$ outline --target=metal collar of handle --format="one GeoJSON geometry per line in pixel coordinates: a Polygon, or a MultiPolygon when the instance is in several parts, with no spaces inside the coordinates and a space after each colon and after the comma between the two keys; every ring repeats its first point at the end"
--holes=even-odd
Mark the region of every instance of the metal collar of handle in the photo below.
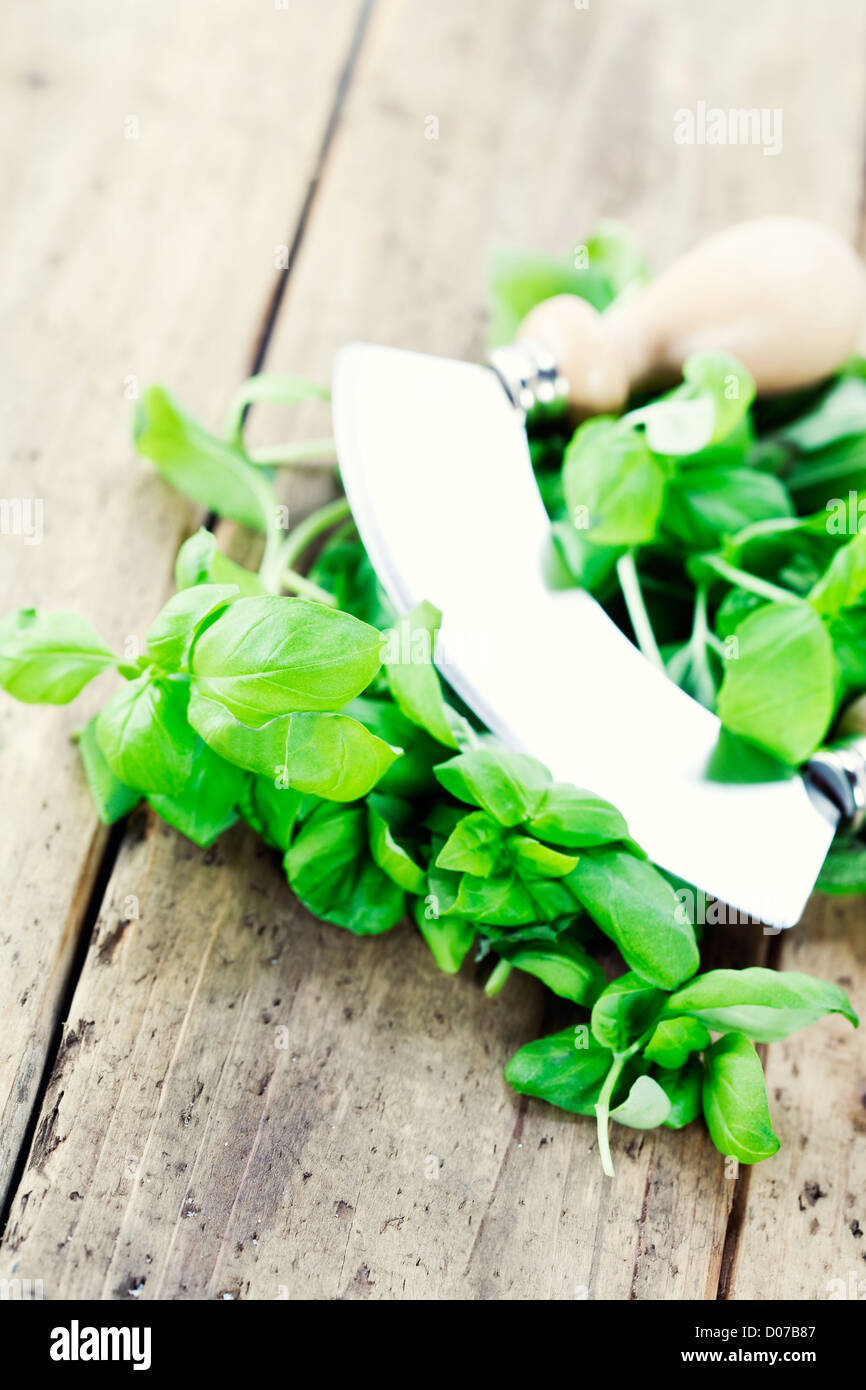
{"type": "Polygon", "coordinates": [[[513,344],[495,349],[490,355],[489,364],[499,378],[512,404],[526,422],[553,419],[563,416],[567,408],[568,383],[559,372],[552,354],[538,344],[525,340],[518,340],[513,344]]]}
{"type": "Polygon", "coordinates": [[[819,751],[808,761],[803,770],[804,779],[828,798],[840,813],[840,829],[851,834],[858,833],[866,820],[866,736],[858,735],[842,739],[819,751]]]}

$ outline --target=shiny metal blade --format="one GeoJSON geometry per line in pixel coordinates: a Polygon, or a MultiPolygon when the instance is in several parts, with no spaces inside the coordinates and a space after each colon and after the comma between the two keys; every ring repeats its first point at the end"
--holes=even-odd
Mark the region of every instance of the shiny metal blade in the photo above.
{"type": "Polygon", "coordinates": [[[356,343],[337,354],[333,386],[334,423],[341,476],[364,544],[390,598],[401,613],[427,598],[444,613],[436,663],[446,678],[495,735],[544,762],[556,778],[590,788],[616,804],[627,819],[633,836],[659,865],[746,915],[777,927],[798,921],[835,831],[837,812],[796,775],[780,781],[721,782],[709,776],[719,737],[719,721],[649,664],[588,594],[574,589],[553,590],[544,581],[544,561],[549,549],[549,524],[532,471],[524,429],[494,373],[487,367],[356,343]]]}

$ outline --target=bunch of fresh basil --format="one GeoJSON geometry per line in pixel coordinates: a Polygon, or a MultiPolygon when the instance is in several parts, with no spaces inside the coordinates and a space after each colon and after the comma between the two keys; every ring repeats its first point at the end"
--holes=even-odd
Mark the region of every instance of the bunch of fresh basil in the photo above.
{"type": "MultiPolygon", "coordinates": [[[[443,687],[431,659],[440,615],[427,603],[398,621],[377,581],[342,498],[285,533],[273,484],[272,465],[304,456],[298,446],[254,456],[243,443],[243,416],[249,403],[325,394],[303,379],[261,375],[244,384],[230,407],[223,438],[204,431],[159,387],[146,392],[135,413],[135,442],[171,483],[210,511],[265,532],[264,556],[257,574],[232,563],[206,529],[190,537],[176,557],[177,591],[153,622],[140,655],[118,657],[83,618],[21,610],[0,621],[0,686],[21,701],[66,704],[96,676],[112,670],[123,681],[78,736],[82,762],[99,815],[108,824],[127,816],[140,800],[201,847],[242,818],[280,854],[290,886],[312,913],[358,934],[378,934],[411,917],[441,970],[456,973],[470,953],[495,962],[486,993],[495,995],[513,969],[532,974],[557,996],[586,1011],[584,1021],[520,1050],[505,1070],[514,1088],[597,1120],[602,1164],[610,1173],[609,1120],[637,1128],[682,1126],[702,1113],[721,1152],[751,1163],[776,1151],[755,1043],[780,1038],[829,1012],[857,1021],[841,989],[801,975],[758,970],[700,972],[697,935],[676,885],[647,861],[616,808],[589,791],[553,781],[546,767],[497,743],[443,687]],[[305,575],[294,568],[312,545],[319,553],[305,575]]],[[[616,448],[638,477],[664,471],[663,495],[676,468],[658,464],[650,444],[673,429],[670,419],[647,430],[602,421],[598,431],[621,430],[616,448]]],[[[642,273],[623,236],[609,229],[597,244],[608,268],[592,281],[603,302],[642,273]]],[[[562,552],[604,556],[597,578],[632,550],[566,535],[560,521],[562,552]]],[[[715,390],[713,369],[691,373],[676,408],[687,407],[715,390]]],[[[620,498],[616,514],[638,544],[631,504],[620,498]]],[[[327,441],[315,441],[310,452],[327,455],[327,441]]]]}

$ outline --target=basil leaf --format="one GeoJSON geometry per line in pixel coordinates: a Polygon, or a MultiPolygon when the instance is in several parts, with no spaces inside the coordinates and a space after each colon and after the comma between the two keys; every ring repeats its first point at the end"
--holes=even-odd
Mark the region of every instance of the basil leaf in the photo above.
{"type": "Polygon", "coordinates": [[[271,778],[278,777],[285,785],[334,801],[353,801],[371,791],[398,754],[357,721],[341,714],[296,714],[279,716],[255,728],[243,724],[218,700],[211,699],[192,688],[188,716],[190,724],[221,757],[238,766],[271,778]]]}
{"type": "Polygon", "coordinates": [[[203,507],[259,531],[266,528],[274,501],[272,489],[263,474],[247,461],[243,453],[207,432],[161,387],[150,387],[143,394],[136,407],[133,425],[133,435],[137,451],[151,460],[166,480],[179,491],[203,507]]]}
{"type": "Polygon", "coordinates": [[[820,745],[834,712],[836,670],[831,640],[819,616],[808,603],[770,603],[747,616],[736,628],[738,656],[726,662],[724,680],[718,696],[718,713],[724,726],[792,765],[799,765],[820,745]]]}
{"type": "Polygon", "coordinates": [[[643,1049],[645,1059],[657,1064],[666,1071],[675,1071],[682,1067],[690,1054],[701,1051],[711,1044],[710,1034],[704,1025],[691,1017],[664,1018],[659,1021],[650,1039],[643,1049]]]}
{"type": "Polygon", "coordinates": [[[628,1046],[646,1032],[660,1012],[665,999],[665,993],[649,984],[634,972],[628,972],[608,984],[594,1004],[591,1019],[592,1032],[600,1044],[618,1053],[625,1051],[628,1046]]]}
{"type": "Polygon", "coordinates": [[[436,859],[436,863],[443,868],[479,876],[494,875],[507,870],[509,861],[502,826],[485,812],[473,812],[463,817],[455,827],[436,859]]]}
{"type": "Polygon", "coordinates": [[[663,1122],[665,1126],[674,1129],[684,1128],[701,1114],[701,1090],[703,1075],[703,1069],[698,1058],[691,1056],[682,1067],[674,1070],[658,1070],[655,1074],[655,1081],[664,1092],[670,1104],[669,1113],[663,1122]]]}
{"type": "Polygon", "coordinates": [[[602,1086],[613,1061],[611,1052],[601,1046],[586,1028],[569,1027],[553,1035],[524,1046],[509,1061],[504,1070],[505,1079],[517,1092],[544,1100],[572,1113],[593,1116],[602,1086]]]}
{"type": "Polygon", "coordinates": [[[831,617],[838,615],[841,610],[860,603],[866,590],[866,535],[858,534],[838,551],[825,572],[813,587],[808,596],[809,601],[819,614],[831,617]]]}
{"type": "Polygon", "coordinates": [[[813,452],[848,436],[862,436],[866,431],[866,383],[857,376],[840,375],[815,407],[789,424],[774,432],[773,439],[803,452],[813,452]]]}
{"type": "Polygon", "coordinates": [[[537,921],[540,915],[535,901],[519,878],[514,873],[485,877],[464,873],[460,880],[459,890],[454,905],[454,912],[479,924],[488,924],[496,926],[516,926],[527,925],[537,921]]]}
{"type": "Polygon", "coordinates": [[[511,834],[508,839],[508,845],[516,871],[524,881],[565,877],[577,866],[578,857],[565,855],[538,841],[519,834],[511,834]]]}
{"type": "Polygon", "coordinates": [[[856,1027],[858,1020],[845,993],[836,985],[793,971],[778,972],[761,967],[750,967],[740,970],[719,969],[697,976],[670,996],[665,1005],[664,1014],[668,1017],[684,1014],[719,1032],[740,1032],[759,1042],[777,1041],[831,1013],[840,1013],[856,1027]]]}
{"type": "Polygon", "coordinates": [[[196,739],[193,748],[191,773],[180,796],[168,796],[151,793],[147,801],[161,818],[203,849],[208,847],[238,820],[245,773],[216,756],[201,739],[196,739]]]}
{"type": "Polygon", "coordinates": [[[671,1103],[666,1093],[656,1080],[646,1075],[637,1077],[633,1083],[625,1100],[610,1112],[610,1118],[621,1124],[635,1129],[644,1130],[655,1128],[667,1121],[671,1111],[671,1103]]]}
{"type": "Polygon", "coordinates": [[[697,970],[699,955],[692,925],[680,920],[679,904],[673,889],[651,864],[622,850],[599,849],[586,852],[567,882],[602,931],[616,943],[630,969],[647,981],[663,989],[673,989],[697,970]]]}
{"type": "Polygon", "coordinates": [[[90,792],[100,820],[105,824],[113,824],[130,813],[141,799],[141,792],[124,784],[113,773],[100,749],[96,734],[96,719],[94,716],[85,726],[78,739],[78,746],[87,779],[90,792]]]}
{"type": "Polygon", "coordinates": [[[819,875],[816,887],[819,891],[830,894],[866,893],[866,845],[861,839],[841,837],[833,843],[819,875]]]}
{"type": "Polygon", "coordinates": [[[186,703],[188,692],[175,681],[156,679],[146,672],[113,694],[97,717],[96,732],[99,746],[112,771],[123,783],[147,793],[163,794],[174,797],[181,793],[192,771],[194,737],[186,720],[186,703]]]}
{"type": "Polygon", "coordinates": [[[433,665],[433,652],[441,618],[440,612],[427,602],[422,602],[410,613],[399,620],[392,632],[384,656],[385,669],[392,694],[399,708],[407,718],[424,729],[439,742],[450,747],[458,747],[458,741],[452,728],[438,676],[433,665]]]}
{"type": "Polygon", "coordinates": [[[779,1141],[772,1128],[762,1066],[752,1043],[740,1033],[731,1033],[722,1037],[705,1052],[702,1094],[703,1113],[713,1143],[723,1155],[735,1157],[740,1163],[753,1164],[778,1152],[779,1141]]]}
{"type": "Polygon", "coordinates": [[[147,656],[164,670],[174,672],[184,669],[196,634],[204,621],[240,593],[236,585],[200,584],[192,588],[182,589],[168,600],[147,634],[147,656]]]}
{"type": "Polygon", "coordinates": [[[270,846],[285,852],[289,847],[296,829],[301,822],[319,803],[319,799],[289,788],[277,787],[272,777],[255,776],[246,780],[243,786],[239,803],[239,808],[245,820],[270,846]]]}
{"type": "Polygon", "coordinates": [[[389,815],[393,816],[391,798],[373,795],[368,798],[367,812],[370,849],[374,861],[399,887],[412,894],[423,895],[426,888],[426,876],[423,870],[413,859],[407,850],[396,838],[396,825],[389,824],[389,815]]]}
{"type": "Polygon", "coordinates": [[[334,594],[337,607],[380,629],[392,629],[397,621],[397,615],[382,587],[367,555],[357,536],[351,539],[342,538],[338,527],[334,537],[328,541],[307,573],[309,578],[334,594]]]}
{"type": "Polygon", "coordinates": [[[457,799],[478,806],[505,827],[513,827],[531,819],[541,808],[546,788],[551,782],[550,775],[542,764],[527,756],[492,747],[481,747],[462,754],[435,768],[435,774],[441,785],[457,799]]]}
{"type": "Polygon", "coordinates": [[[386,772],[377,787],[384,793],[399,797],[414,798],[427,793],[436,787],[433,768],[441,757],[441,748],[427,733],[405,717],[393,702],[361,696],[349,703],[342,712],[359,721],[373,734],[387,744],[403,750],[386,772]]]}
{"type": "Polygon", "coordinates": [[[474,924],[456,916],[438,917],[427,914],[432,905],[417,897],[412,904],[413,914],[418,927],[432,954],[437,965],[444,973],[457,974],[475,939],[476,929],[474,924]]]}
{"type": "Polygon", "coordinates": [[[599,310],[605,308],[613,297],[605,275],[590,267],[577,267],[567,260],[516,247],[500,246],[493,249],[489,267],[490,337],[493,346],[511,343],[523,319],[535,305],[553,296],[564,293],[579,295],[599,310]]]}
{"type": "Polygon", "coordinates": [[[628,835],[628,827],[620,812],[609,802],[589,791],[561,783],[554,783],[545,789],[537,810],[526,826],[530,833],[544,841],[569,848],[581,848],[625,839],[628,835]]]}
{"type": "Polygon", "coordinates": [[[679,389],[696,399],[705,398],[712,402],[714,414],[713,432],[707,443],[713,444],[727,438],[739,424],[755,397],[755,383],[748,371],[737,359],[724,352],[700,352],[692,355],[684,362],[683,373],[685,388],[679,389]]]}
{"type": "Polygon", "coordinates": [[[21,608],[6,616],[0,623],[0,686],[16,699],[28,703],[68,704],[99,673],[117,664],[115,657],[89,622],[69,612],[41,613],[31,608],[21,608]]]}
{"type": "Polygon", "coordinates": [[[866,688],[866,608],[858,607],[849,609],[829,619],[826,624],[833,646],[834,654],[838,669],[841,692],[840,700],[844,700],[866,688]]]}
{"type": "Polygon", "coordinates": [[[235,563],[220,552],[214,536],[204,528],[200,528],[181,547],[176,558],[174,574],[176,585],[179,590],[206,583],[225,584],[234,584],[244,596],[263,594],[265,590],[257,574],[235,563]]]}
{"type": "Polygon", "coordinates": [[[592,1006],[604,986],[604,976],[600,966],[576,941],[563,938],[553,942],[528,940],[511,947],[503,935],[496,947],[498,953],[513,966],[536,977],[556,995],[587,1007],[592,1006]]]}
{"type": "Polygon", "coordinates": [[[755,521],[793,515],[793,506],[784,485],[773,475],[742,467],[733,468],[685,469],[671,481],[666,492],[662,523],[666,531],[691,549],[712,549],[724,537],[755,521]]]}
{"type": "Polygon", "coordinates": [[[369,852],[366,811],[363,806],[340,807],[325,804],[315,809],[302,826],[286,855],[284,862],[290,886],[307,909],[320,918],[344,927],[358,935],[378,934],[393,928],[404,915],[405,901],[403,892],[374,862],[369,852]]]}
{"type": "Polygon", "coordinates": [[[649,448],[642,434],[622,427],[620,422],[606,417],[588,421],[578,428],[565,454],[563,480],[569,515],[591,542],[605,546],[627,546],[647,543],[654,538],[663,503],[666,478],[665,469],[649,448]]]}
{"type": "Polygon", "coordinates": [[[190,663],[196,689],[204,695],[222,702],[241,722],[259,726],[275,715],[306,711],[336,711],[364,689],[380,669],[381,634],[347,614],[301,599],[264,596],[237,599],[202,632],[193,647],[190,663]]]}

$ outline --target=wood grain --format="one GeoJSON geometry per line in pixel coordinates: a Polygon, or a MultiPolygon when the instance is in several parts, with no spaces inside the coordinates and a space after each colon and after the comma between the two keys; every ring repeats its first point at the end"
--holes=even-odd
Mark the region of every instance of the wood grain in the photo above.
{"type": "MultiPolygon", "coordinates": [[[[601,1179],[592,1126],[508,1093],[500,1069],[514,1046],[556,1025],[539,989],[515,977],[495,1005],[484,1000],[473,967],[456,980],[441,978],[409,929],[369,942],[314,922],[291,900],[271,859],[241,830],[205,856],[150,819],[137,817],[110,882],[10,1224],[3,1270],[45,1280],[46,1296],[213,1298],[714,1298],[725,1269],[729,1296],[748,1296],[763,1237],[750,1203],[781,1157],[740,1184],[734,1210],[750,1255],[729,1222],[735,1189],[704,1133],[615,1134],[616,1182],[601,1179]],[[123,904],[133,894],[142,915],[128,922],[123,904]]],[[[269,348],[268,366],[327,376],[334,347],[352,336],[470,357],[483,351],[483,258],[494,239],[569,250],[601,214],[625,216],[660,265],[703,232],[750,213],[781,210],[817,215],[852,233],[861,192],[863,77],[858,61],[866,19],[839,0],[821,8],[804,3],[657,6],[637,0],[582,10],[551,0],[532,8],[501,0],[484,18],[455,1],[379,0],[269,348]],[[679,148],[672,140],[673,111],[696,102],[783,108],[786,142],[777,158],[753,148],[679,148]],[[439,119],[438,140],[425,139],[428,117],[439,119]]],[[[846,1216],[847,1162],[833,1147],[833,1100],[853,1095],[848,1052],[790,1096],[792,1137],[808,1119],[827,1128],[820,1177],[846,1216]]],[[[791,939],[819,952],[828,978],[853,972],[848,934],[857,908],[826,939],[811,927],[791,939]]],[[[306,411],[254,415],[253,438],[299,436],[322,425],[306,411]]],[[[727,962],[760,959],[768,939],[739,928],[721,928],[713,947],[727,962]]],[[[798,1237],[789,1215],[768,1218],[767,1246],[798,1237]]],[[[305,482],[288,493],[296,515],[328,484],[305,482]]],[[[773,1275],[781,1291],[799,1287],[792,1254],[773,1275]]],[[[809,1040],[835,1038],[832,1022],[810,1030],[809,1040]]]]}
{"type": "MultiPolygon", "coordinates": [[[[817,1300],[866,1296],[866,1053],[862,1036],[836,1016],[767,1048],[766,1079],[774,1125],[781,1141],[780,1153],[769,1163],[757,1165],[748,1177],[748,1196],[728,1284],[728,1298],[817,1300]]],[[[815,896],[801,925],[783,938],[779,963],[782,968],[807,972],[842,986],[862,1019],[866,1017],[866,910],[862,901],[815,896]]]]}
{"type": "MultiPolygon", "coordinates": [[[[129,393],[155,379],[168,382],[192,408],[217,424],[228,393],[246,372],[275,282],[275,246],[287,242],[303,205],[357,18],[357,0],[334,0],[325,19],[313,0],[299,0],[287,13],[265,5],[257,15],[224,2],[203,8],[195,1],[124,4],[93,0],[75,10],[54,1],[37,9],[21,1],[5,16],[0,130],[4,193],[0,230],[3,398],[1,495],[6,499],[39,499],[45,511],[41,545],[15,534],[0,534],[0,612],[24,604],[85,613],[113,643],[142,642],[148,623],[169,590],[174,554],[194,512],[131,453],[129,393]]],[[[0,976],[0,1207],[30,1113],[106,837],[94,816],[70,735],[111,688],[104,679],[72,709],[51,711],[0,703],[0,937],[5,963],[0,976]]]]}

